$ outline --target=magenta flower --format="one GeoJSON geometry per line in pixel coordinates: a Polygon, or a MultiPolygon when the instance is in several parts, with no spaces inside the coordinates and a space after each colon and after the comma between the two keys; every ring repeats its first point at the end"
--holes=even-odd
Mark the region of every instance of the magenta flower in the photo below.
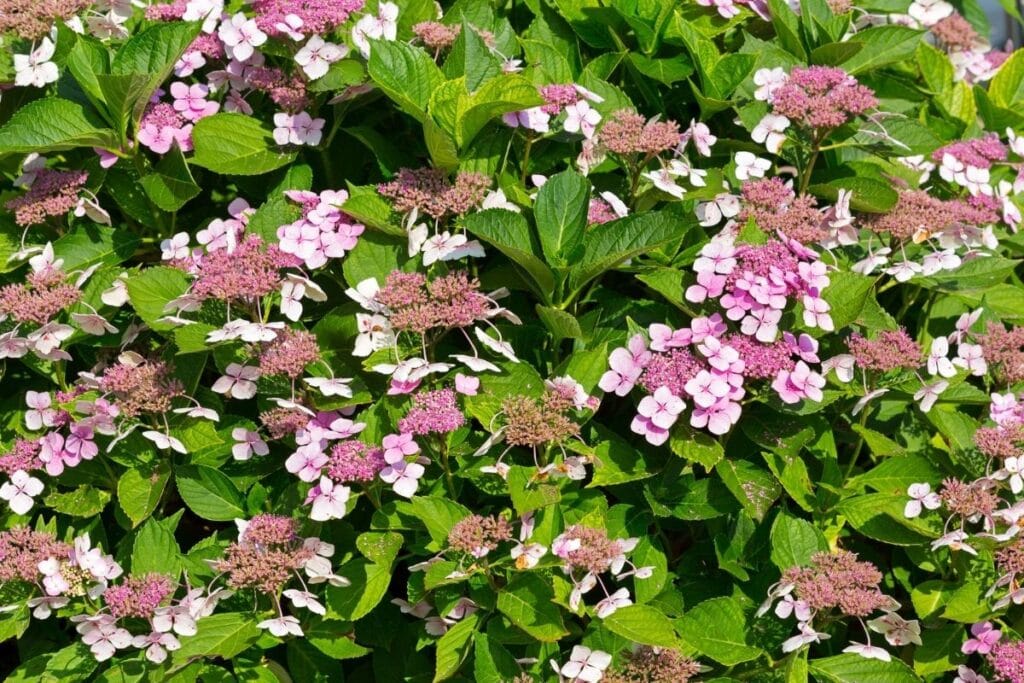
{"type": "Polygon", "coordinates": [[[796,404],[805,398],[819,403],[823,398],[822,388],[825,384],[825,379],[817,373],[811,370],[805,362],[799,360],[793,370],[781,370],[772,383],[772,388],[776,390],[781,400],[788,404],[796,404]]]}
{"type": "Polygon", "coordinates": [[[970,629],[972,637],[965,642],[961,648],[962,652],[969,655],[974,653],[987,654],[991,651],[993,647],[1000,639],[1002,635],[1001,631],[994,628],[992,624],[986,621],[973,624],[970,629]]]}
{"type": "Polygon", "coordinates": [[[662,429],[669,429],[676,421],[679,415],[684,409],[686,404],[682,399],[672,393],[668,388],[663,386],[657,389],[653,395],[647,396],[641,400],[638,409],[639,414],[650,419],[653,424],[662,429]]]}
{"type": "Polygon", "coordinates": [[[194,84],[190,86],[180,81],[176,81],[170,85],[170,93],[174,98],[173,106],[186,120],[194,122],[219,111],[219,103],[205,99],[209,93],[209,88],[201,84],[194,84]]]}
{"type": "Polygon", "coordinates": [[[408,456],[416,454],[420,451],[418,444],[414,441],[412,433],[403,433],[401,434],[392,434],[385,436],[382,442],[385,461],[392,464],[404,459],[408,456]]]}
{"type": "Polygon", "coordinates": [[[696,406],[691,416],[690,425],[696,428],[706,428],[712,433],[718,435],[725,435],[739,419],[742,411],[740,404],[726,399],[721,399],[716,403],[708,408],[696,406]]]}

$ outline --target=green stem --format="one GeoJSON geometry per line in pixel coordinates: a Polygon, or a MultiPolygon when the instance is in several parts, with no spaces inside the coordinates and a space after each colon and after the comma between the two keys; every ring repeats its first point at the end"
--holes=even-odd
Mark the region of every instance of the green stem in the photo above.
{"type": "Polygon", "coordinates": [[[528,168],[532,146],[534,142],[533,138],[528,136],[526,140],[525,148],[523,158],[521,164],[521,179],[524,189],[526,188],[526,183],[528,175],[528,168]]]}
{"type": "Polygon", "coordinates": [[[453,500],[457,497],[455,487],[454,481],[450,466],[449,460],[448,449],[442,444],[439,450],[440,450],[442,458],[442,464],[445,474],[446,487],[447,487],[449,494],[453,500]]]}
{"type": "MultiPolygon", "coordinates": [[[[859,456],[865,442],[864,436],[859,434],[857,443],[853,451],[852,456],[844,472],[844,482],[849,478],[859,458],[859,456]]],[[[865,428],[868,416],[868,410],[866,406],[862,410],[859,422],[860,427],[865,428]]]]}

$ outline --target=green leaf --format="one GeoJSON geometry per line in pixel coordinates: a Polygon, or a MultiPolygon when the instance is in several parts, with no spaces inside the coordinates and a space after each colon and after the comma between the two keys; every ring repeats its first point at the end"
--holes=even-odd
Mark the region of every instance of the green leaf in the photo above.
{"type": "Polygon", "coordinates": [[[106,47],[98,41],[89,37],[79,35],[67,56],[67,67],[79,85],[89,98],[93,105],[99,111],[104,111],[103,94],[96,76],[109,72],[110,53],[106,47]]]}
{"type": "Polygon", "coordinates": [[[763,653],[760,648],[748,644],[747,639],[750,632],[743,609],[735,599],[724,597],[711,599],[701,603],[686,613],[677,623],[679,631],[686,643],[696,648],[703,654],[726,666],[732,666],[758,658],[763,653]]]}
{"type": "Polygon", "coordinates": [[[228,521],[246,517],[244,499],[230,478],[215,468],[199,465],[178,468],[175,473],[177,488],[185,504],[199,517],[213,521],[228,521]]]}
{"type": "Polygon", "coordinates": [[[543,104],[535,86],[527,79],[519,75],[505,75],[487,80],[478,91],[467,97],[460,97],[458,101],[457,125],[455,131],[455,141],[460,149],[464,149],[470,144],[489,122],[506,113],[525,109],[543,104]]]}
{"type": "Polygon", "coordinates": [[[855,273],[844,271],[829,272],[830,283],[822,292],[822,296],[830,306],[830,313],[836,330],[840,330],[857,320],[874,285],[876,279],[855,273]]]}
{"type": "Polygon", "coordinates": [[[993,256],[964,262],[958,269],[916,279],[915,283],[928,288],[948,292],[957,292],[987,289],[1001,283],[1012,274],[1021,261],[1008,259],[998,256],[993,256]]]}
{"type": "Polygon", "coordinates": [[[330,65],[328,72],[323,76],[308,83],[308,89],[313,92],[325,92],[341,90],[349,86],[363,83],[366,79],[366,69],[360,61],[355,59],[344,59],[330,65]]]}
{"type": "Polygon", "coordinates": [[[126,286],[131,304],[142,320],[151,328],[158,331],[173,329],[173,324],[158,321],[163,317],[170,314],[165,308],[169,302],[185,293],[189,285],[189,277],[180,270],[164,266],[154,266],[128,278],[126,286]]]}
{"type": "Polygon", "coordinates": [[[527,272],[532,280],[532,285],[545,302],[549,301],[555,284],[555,278],[550,268],[540,257],[540,247],[525,218],[517,213],[500,209],[491,209],[470,214],[463,219],[463,224],[470,233],[490,244],[507,256],[512,262],[527,272]]]}
{"type": "Polygon", "coordinates": [[[411,501],[411,511],[425,526],[437,550],[445,546],[449,532],[457,522],[471,514],[470,510],[454,501],[438,497],[414,496],[411,501]]]}
{"type": "Polygon", "coordinates": [[[808,190],[813,194],[833,202],[837,200],[840,190],[851,191],[850,206],[853,210],[874,213],[884,213],[890,210],[896,203],[898,199],[898,194],[889,184],[871,178],[853,177],[846,177],[824,184],[812,185],[808,190]]]}
{"type": "Polygon", "coordinates": [[[165,573],[176,577],[181,567],[181,553],[173,532],[165,520],[158,520],[152,517],[139,529],[134,541],[132,553],[132,574],[141,575],[152,572],[165,573]]]}
{"type": "Polygon", "coordinates": [[[672,431],[669,444],[673,453],[691,462],[699,464],[707,471],[713,469],[725,456],[724,449],[720,440],[711,436],[704,432],[698,431],[685,425],[677,425],[672,431]]]}
{"type": "Polygon", "coordinates": [[[919,679],[906,664],[897,659],[887,662],[874,659],[868,659],[855,654],[848,653],[826,658],[810,660],[810,671],[821,683],[864,683],[868,681],[872,683],[916,683],[919,679]]]}
{"type": "Polygon", "coordinates": [[[578,291],[592,279],[630,259],[652,250],[674,239],[680,239],[694,226],[693,222],[682,223],[678,217],[663,211],[635,214],[597,226],[584,236],[582,255],[570,272],[570,285],[578,291]]]}
{"type": "Polygon", "coordinates": [[[202,119],[195,124],[192,135],[195,152],[192,158],[192,163],[218,173],[229,175],[259,175],[281,167],[293,161],[297,152],[278,152],[271,132],[255,118],[235,113],[219,113],[202,119]]]}
{"type": "Polygon", "coordinates": [[[920,482],[929,483],[936,486],[943,477],[941,472],[928,457],[922,454],[909,454],[885,459],[878,465],[855,479],[854,484],[869,487],[879,492],[897,495],[904,495],[911,484],[920,482]]]}
{"type": "Polygon", "coordinates": [[[893,545],[902,546],[920,545],[935,537],[940,536],[938,532],[932,533],[917,520],[906,520],[903,516],[903,507],[907,499],[905,491],[901,495],[879,493],[856,496],[843,500],[837,507],[837,511],[844,515],[851,526],[870,538],[893,545]]]}
{"type": "Polygon", "coordinates": [[[16,667],[5,679],[6,683],[68,683],[72,681],[86,681],[99,665],[96,659],[89,650],[88,646],[80,641],[75,642],[61,649],[34,657],[16,667]]]}
{"type": "Polygon", "coordinates": [[[566,339],[579,339],[584,338],[584,333],[578,320],[571,314],[561,309],[551,307],[547,307],[537,304],[535,310],[539,318],[550,332],[555,341],[566,339]]]}
{"type": "Polygon", "coordinates": [[[449,679],[457,673],[469,651],[473,647],[474,637],[481,618],[477,611],[467,615],[460,621],[452,627],[436,642],[436,665],[433,679],[434,683],[449,679]]]}
{"type": "Polygon", "coordinates": [[[514,508],[519,516],[535,510],[538,510],[557,503],[560,499],[560,491],[557,486],[549,482],[535,480],[536,468],[515,465],[510,468],[507,478],[509,494],[514,508]]]}
{"type": "Polygon", "coordinates": [[[462,29],[450,49],[443,66],[444,74],[450,79],[465,77],[466,88],[471,92],[477,90],[484,81],[501,73],[501,63],[469,22],[463,17],[462,29]]]}
{"type": "Polygon", "coordinates": [[[781,492],[781,486],[770,473],[746,460],[725,459],[718,464],[716,471],[723,482],[745,509],[748,515],[758,521],[764,518],[772,504],[781,492]]]}
{"type": "Polygon", "coordinates": [[[934,93],[939,93],[952,85],[953,79],[953,67],[946,53],[922,41],[916,49],[917,61],[929,90],[934,93]]]}
{"type": "Polygon", "coordinates": [[[828,550],[828,544],[822,532],[805,520],[785,514],[779,514],[772,526],[770,537],[771,543],[771,560],[781,571],[796,566],[808,566],[814,553],[828,550]]]}
{"type": "Polygon", "coordinates": [[[670,620],[665,614],[650,605],[638,604],[618,609],[602,620],[603,627],[633,642],[657,647],[678,648],[680,643],[670,620]]]}
{"type": "Polygon", "coordinates": [[[172,662],[177,665],[182,665],[194,658],[205,657],[217,657],[229,660],[245,650],[260,637],[262,631],[257,628],[255,621],[250,614],[228,612],[215,614],[201,619],[197,622],[198,630],[196,635],[181,639],[181,648],[172,654],[172,662]]]}
{"type": "Polygon", "coordinates": [[[1002,64],[990,83],[988,89],[988,94],[993,103],[1000,107],[1010,109],[1018,108],[1024,98],[1024,50],[1018,49],[1002,64]]]}
{"type": "Polygon", "coordinates": [[[368,227],[399,237],[406,237],[407,233],[404,228],[391,222],[392,210],[390,204],[380,196],[375,187],[348,185],[349,198],[344,202],[344,212],[368,227]]]}
{"type": "Polygon", "coordinates": [[[694,71],[692,64],[681,55],[666,59],[651,58],[635,52],[629,52],[629,58],[636,70],[648,77],[669,86],[681,81],[685,81],[694,71]]]}
{"type": "Polygon", "coordinates": [[[478,633],[475,638],[474,645],[474,668],[473,675],[476,683],[505,683],[515,678],[520,672],[520,668],[513,655],[498,641],[490,638],[484,633],[478,633]]]}
{"type": "Polygon", "coordinates": [[[132,256],[139,241],[138,237],[125,231],[114,229],[93,224],[77,227],[54,242],[53,247],[56,258],[63,259],[65,271],[84,270],[95,265],[118,265],[132,256]]]}
{"type": "Polygon", "coordinates": [[[308,628],[304,628],[306,638],[312,645],[325,654],[337,660],[357,658],[368,654],[370,650],[356,643],[352,631],[352,626],[346,622],[342,622],[335,620],[322,620],[308,628]]]}
{"type": "Polygon", "coordinates": [[[198,34],[201,28],[201,22],[160,22],[143,29],[128,39],[114,57],[111,66],[111,75],[140,75],[145,77],[141,87],[134,94],[134,98],[126,103],[135,121],[139,121],[153,93],[170,75],[176,62],[198,34]]]}
{"type": "Polygon", "coordinates": [[[539,576],[531,573],[517,574],[499,593],[497,600],[497,609],[510,619],[513,624],[531,636],[543,642],[555,642],[569,634],[563,623],[559,607],[553,602],[554,593],[550,585],[539,576]]]}
{"type": "Polygon", "coordinates": [[[338,618],[350,621],[356,621],[370,612],[386,595],[391,579],[392,573],[390,564],[381,564],[370,562],[358,558],[344,566],[337,572],[351,581],[351,585],[343,587],[330,587],[327,591],[327,599],[330,610],[328,614],[332,618],[338,618]]]}
{"type": "Polygon", "coordinates": [[[148,474],[136,468],[131,468],[125,471],[118,481],[117,488],[118,503],[127,516],[132,522],[133,526],[137,526],[148,517],[156,508],[162,496],[170,476],[170,469],[163,463],[148,474]]]}
{"type": "Polygon", "coordinates": [[[88,111],[79,103],[59,98],[45,98],[31,102],[17,110],[0,131],[0,155],[16,153],[25,154],[32,152],[43,154],[49,152],[67,150],[79,147],[99,147],[109,149],[117,149],[117,142],[114,132],[108,128],[92,113],[88,111]]]}
{"type": "Polygon", "coordinates": [[[63,493],[53,491],[46,496],[44,503],[55,511],[75,517],[93,517],[97,515],[105,508],[111,497],[110,492],[87,485],[81,485],[72,491],[63,493]]]}
{"type": "Polygon", "coordinates": [[[429,55],[422,49],[403,42],[389,41],[371,41],[372,48],[368,65],[368,72],[372,81],[405,112],[421,122],[427,121],[427,107],[432,94],[445,80],[443,75],[429,55]]]}
{"type": "Polygon", "coordinates": [[[927,629],[922,632],[922,645],[915,648],[913,658],[914,671],[921,676],[932,676],[956,669],[958,665],[964,664],[968,658],[960,650],[966,636],[965,630],[961,624],[945,624],[935,629],[927,629]]]}
{"type": "Polygon", "coordinates": [[[921,39],[922,31],[900,26],[880,26],[859,31],[856,35],[856,40],[864,45],[863,49],[841,64],[843,69],[854,75],[884,66],[908,60],[912,58],[921,39]]]}
{"type": "Polygon", "coordinates": [[[542,248],[548,262],[564,268],[570,256],[582,240],[587,222],[590,194],[590,183],[577,173],[571,170],[566,170],[549,178],[539,190],[534,206],[534,216],[542,248]]]}
{"type": "Polygon", "coordinates": [[[154,172],[142,177],[141,183],[147,194],[156,206],[165,211],[173,212],[178,210],[189,201],[200,194],[201,190],[194,180],[187,163],[176,142],[170,151],[161,158],[154,168],[154,172]]]}
{"type": "Polygon", "coordinates": [[[290,639],[287,644],[286,651],[288,670],[293,679],[305,682],[327,683],[344,679],[344,670],[341,664],[333,658],[326,655],[309,643],[304,639],[290,639]]]}

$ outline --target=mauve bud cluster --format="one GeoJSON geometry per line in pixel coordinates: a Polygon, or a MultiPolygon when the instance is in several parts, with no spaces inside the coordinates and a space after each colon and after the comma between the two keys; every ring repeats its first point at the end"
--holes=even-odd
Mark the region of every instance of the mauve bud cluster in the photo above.
{"type": "Polygon", "coordinates": [[[562,109],[579,101],[581,97],[579,92],[573,84],[553,84],[540,87],[540,94],[546,103],[541,108],[544,112],[552,116],[558,115],[562,109]]]}
{"type": "Polygon", "coordinates": [[[891,598],[883,594],[878,586],[883,576],[872,563],[858,560],[857,555],[849,551],[839,550],[833,553],[820,552],[813,555],[810,567],[793,567],[783,572],[781,583],[794,586],[795,597],[806,603],[809,608],[816,611],[835,609],[848,616],[864,617],[891,604],[891,598]]]}
{"type": "Polygon", "coordinates": [[[869,339],[857,333],[853,333],[847,341],[847,345],[857,364],[864,369],[885,372],[900,369],[914,370],[921,365],[922,349],[907,333],[902,327],[897,330],[883,330],[877,333],[873,339],[869,339]]]}
{"type": "Polygon", "coordinates": [[[41,447],[41,442],[19,438],[14,441],[9,451],[0,456],[0,471],[10,475],[19,470],[26,472],[42,468],[44,464],[38,457],[41,447]]]}
{"type": "Polygon", "coordinates": [[[422,391],[413,396],[413,405],[405,417],[399,421],[399,431],[403,433],[411,433],[415,435],[444,434],[454,431],[465,424],[465,417],[458,405],[456,394],[452,389],[445,388],[432,391],[422,391]]]}
{"type": "Polygon", "coordinates": [[[542,397],[538,398],[522,395],[516,395],[505,399],[502,404],[502,411],[505,425],[503,429],[505,440],[512,446],[526,446],[534,448],[551,444],[560,444],[579,434],[579,425],[566,414],[572,406],[571,401],[567,404],[558,393],[548,390],[542,397]]]}
{"type": "Polygon", "coordinates": [[[363,9],[365,0],[252,0],[250,7],[255,14],[256,23],[259,28],[270,36],[283,36],[281,26],[290,26],[296,22],[288,20],[293,17],[299,19],[297,31],[305,35],[319,35],[327,33],[347,21],[350,15],[363,9]]]}
{"type": "Polygon", "coordinates": [[[112,615],[117,618],[132,617],[148,619],[152,618],[156,610],[168,600],[176,588],[176,582],[169,576],[157,573],[151,573],[139,577],[133,576],[126,579],[119,585],[108,587],[103,595],[104,602],[112,615]]]}
{"type": "Polygon", "coordinates": [[[957,12],[953,12],[950,16],[944,18],[933,25],[930,29],[935,38],[948,49],[968,51],[978,47],[980,42],[983,42],[975,29],[964,17],[957,12]]]}
{"type": "Polygon", "coordinates": [[[238,541],[229,545],[222,558],[213,564],[217,570],[228,574],[227,584],[233,589],[252,588],[274,596],[315,554],[313,549],[306,547],[298,536],[295,521],[290,518],[276,515],[265,514],[256,516],[251,520],[238,541]]]}
{"type": "Polygon", "coordinates": [[[181,19],[186,11],[188,3],[187,0],[173,0],[172,2],[166,3],[152,4],[147,6],[144,14],[145,18],[154,21],[176,21],[181,19]]]}
{"type": "Polygon", "coordinates": [[[623,661],[612,669],[601,679],[602,683],[688,683],[692,678],[700,673],[700,665],[695,661],[672,649],[648,646],[641,646],[623,656],[623,661]]]}
{"type": "Polygon", "coordinates": [[[269,434],[271,439],[280,439],[304,429],[309,421],[308,415],[299,408],[278,407],[259,413],[260,421],[269,434]]]}
{"type": "Polygon", "coordinates": [[[987,169],[997,162],[1006,161],[1009,152],[996,134],[992,133],[982,137],[954,142],[939,148],[932,153],[932,159],[941,164],[945,156],[950,155],[966,166],[982,169],[987,169]]]}
{"type": "Polygon", "coordinates": [[[376,301],[390,309],[389,318],[392,328],[399,331],[409,331],[421,334],[431,329],[438,328],[444,329],[469,327],[479,320],[487,319],[491,314],[491,300],[479,292],[479,281],[470,278],[465,271],[455,271],[429,281],[424,274],[392,271],[376,295],[376,301]]]}
{"type": "Polygon", "coordinates": [[[162,360],[151,359],[137,364],[122,361],[105,369],[99,380],[100,389],[112,396],[121,415],[130,418],[142,414],[151,414],[160,415],[170,411],[174,399],[184,394],[184,389],[180,381],[172,376],[171,368],[162,360]]]}
{"type": "Polygon", "coordinates": [[[948,478],[943,481],[939,495],[946,509],[953,513],[961,516],[965,519],[974,517],[979,515],[988,518],[995,512],[1001,502],[996,490],[994,481],[985,478],[967,482],[954,478],[948,478]]]}
{"type": "Polygon", "coordinates": [[[652,155],[675,149],[678,145],[682,137],[678,124],[673,121],[646,120],[643,116],[633,110],[620,110],[613,113],[600,128],[600,142],[609,150],[618,154],[647,154],[652,155]]]}
{"type": "Polygon", "coordinates": [[[852,76],[840,68],[823,66],[812,66],[805,68],[794,68],[783,85],[774,90],[771,101],[774,113],[784,116],[797,123],[816,129],[838,127],[877,105],[877,101],[872,90],[862,85],[852,76]]]}
{"type": "Polygon", "coordinates": [[[428,168],[415,169],[401,168],[393,181],[378,185],[379,194],[392,200],[395,210],[402,213],[417,210],[439,220],[445,218],[464,214],[481,203],[491,183],[490,178],[482,174],[473,172],[461,172],[457,173],[454,183],[450,183],[446,174],[442,169],[428,168]]]}
{"type": "Polygon", "coordinates": [[[816,243],[826,238],[828,234],[825,215],[818,210],[816,201],[813,197],[805,195],[799,197],[779,178],[773,178],[747,182],[742,186],[743,207],[737,218],[738,223],[744,224],[752,219],[760,229],[770,234],[780,234],[804,244],[816,243]]]}
{"type": "Polygon", "coordinates": [[[1001,640],[993,645],[990,652],[986,654],[986,658],[993,670],[995,675],[994,681],[1002,683],[1024,683],[1024,641],[1020,640],[1011,641],[1001,640]]]}
{"type": "Polygon", "coordinates": [[[66,274],[58,268],[49,267],[26,275],[24,284],[10,284],[0,288],[0,317],[9,316],[18,322],[28,322],[44,325],[62,311],[78,301],[81,296],[81,290],[69,281],[66,274]]]}
{"type": "Polygon", "coordinates": [[[569,526],[552,544],[553,551],[565,564],[570,571],[581,570],[597,575],[609,570],[617,559],[624,555],[623,540],[610,538],[606,530],[579,525],[569,526]]]}
{"type": "Polygon", "coordinates": [[[383,449],[375,446],[371,446],[359,440],[343,440],[332,447],[326,466],[325,474],[333,481],[343,483],[364,483],[372,482],[386,465],[383,449]]]}
{"type": "Polygon", "coordinates": [[[221,249],[203,254],[191,264],[194,269],[195,281],[192,286],[191,294],[201,300],[211,298],[227,302],[236,301],[250,301],[278,290],[281,278],[280,269],[296,265],[295,257],[282,253],[276,244],[266,245],[258,235],[248,235],[232,249],[221,249]]]}
{"type": "Polygon", "coordinates": [[[924,191],[911,190],[900,193],[896,206],[889,212],[869,223],[868,228],[877,233],[888,233],[898,240],[907,241],[918,235],[941,236],[947,232],[952,234],[957,232],[964,226],[981,227],[1000,220],[999,214],[990,207],[974,204],[957,199],[945,200],[933,197],[924,191]]]}
{"type": "Polygon", "coordinates": [[[293,380],[302,375],[305,367],[321,359],[320,352],[316,337],[313,333],[302,330],[287,328],[280,332],[272,342],[265,344],[259,358],[259,367],[263,375],[283,375],[293,380]]]}
{"type": "Polygon", "coordinates": [[[15,214],[15,222],[22,227],[43,223],[49,217],[62,217],[78,205],[80,191],[88,179],[88,172],[80,170],[66,171],[50,169],[40,169],[26,193],[6,202],[4,206],[15,214]]]}
{"type": "Polygon", "coordinates": [[[982,453],[991,458],[1005,459],[1012,457],[1021,457],[1024,453],[1024,425],[1020,424],[979,428],[975,433],[973,438],[975,444],[982,453]]]}
{"type": "Polygon", "coordinates": [[[26,527],[15,527],[9,530],[0,531],[0,582],[17,581],[36,583],[40,577],[39,563],[50,558],[67,557],[71,551],[71,546],[58,540],[50,533],[34,531],[26,527]]]}
{"type": "Polygon", "coordinates": [[[995,375],[1008,384],[1014,384],[1024,379],[1024,327],[1013,327],[1006,329],[1000,322],[988,322],[985,333],[977,336],[983,351],[983,355],[987,362],[995,368],[995,375]]]}
{"type": "Polygon", "coordinates": [[[309,99],[305,82],[299,74],[286,75],[280,68],[259,66],[248,69],[245,74],[246,84],[254,90],[265,92],[273,102],[288,112],[298,112],[303,110],[309,105],[309,99]]]}
{"type": "Polygon", "coordinates": [[[481,558],[497,548],[502,543],[512,539],[512,529],[510,523],[505,518],[496,516],[483,516],[474,514],[464,518],[454,525],[448,535],[448,545],[453,549],[470,555],[476,558],[481,558]]]}
{"type": "Polygon", "coordinates": [[[0,0],[0,33],[14,33],[19,37],[33,42],[49,34],[55,23],[62,22],[70,19],[91,5],[93,0],[33,0],[29,2],[22,0],[0,0]]]}
{"type": "Polygon", "coordinates": [[[461,31],[461,25],[448,25],[433,21],[416,23],[412,28],[413,32],[422,43],[436,54],[448,48],[455,42],[461,31]]]}
{"type": "Polygon", "coordinates": [[[996,562],[1002,573],[1015,576],[1024,575],[1024,537],[1017,535],[1012,542],[995,553],[996,562]]]}

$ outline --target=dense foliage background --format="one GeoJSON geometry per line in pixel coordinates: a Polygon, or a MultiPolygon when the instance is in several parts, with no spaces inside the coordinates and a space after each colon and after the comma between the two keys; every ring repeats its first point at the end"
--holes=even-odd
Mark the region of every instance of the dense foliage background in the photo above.
{"type": "Polygon", "coordinates": [[[120,0],[0,0],[2,43],[0,270],[0,486],[0,629],[10,681],[659,681],[826,681],[861,683],[1024,681],[1024,539],[1024,402],[1024,286],[1019,279],[1024,112],[1024,53],[989,45],[985,13],[975,0],[511,0],[396,0],[184,0],[148,5],[120,0]]]}

